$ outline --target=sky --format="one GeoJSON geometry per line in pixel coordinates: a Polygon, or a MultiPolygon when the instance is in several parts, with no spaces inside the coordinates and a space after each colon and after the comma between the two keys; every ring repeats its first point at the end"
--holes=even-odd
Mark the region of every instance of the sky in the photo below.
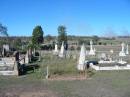
{"type": "Polygon", "coordinates": [[[11,36],[31,36],[33,30],[36,25],[41,25],[43,29],[44,33],[44,35],[48,35],[49,34],[54,36],[58,35],[57,29],[59,25],[63,25],[66,26],[67,34],[70,35],[89,36],[94,35],[103,36],[124,35],[130,35],[130,0],[0,0],[0,23],[8,27],[8,34],[11,36]]]}

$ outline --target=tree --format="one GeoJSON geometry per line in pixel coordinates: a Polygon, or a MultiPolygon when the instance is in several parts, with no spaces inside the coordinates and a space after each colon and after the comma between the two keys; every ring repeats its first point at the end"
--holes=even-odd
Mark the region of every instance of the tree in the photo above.
{"type": "Polygon", "coordinates": [[[49,42],[54,38],[49,34],[46,36],[46,40],[49,42]]]}
{"type": "Polygon", "coordinates": [[[58,41],[60,44],[64,41],[65,44],[67,44],[67,38],[66,27],[62,25],[61,24],[58,28],[58,41]]]}
{"type": "Polygon", "coordinates": [[[6,36],[8,36],[7,29],[7,27],[6,27],[1,24],[0,25],[0,34],[6,36]]]}
{"type": "Polygon", "coordinates": [[[100,38],[97,36],[95,35],[92,37],[95,44],[97,44],[100,38]]]}
{"type": "Polygon", "coordinates": [[[39,26],[37,26],[33,29],[32,38],[32,43],[33,45],[37,45],[43,42],[44,39],[43,36],[44,33],[41,26],[37,25],[39,26]]]}

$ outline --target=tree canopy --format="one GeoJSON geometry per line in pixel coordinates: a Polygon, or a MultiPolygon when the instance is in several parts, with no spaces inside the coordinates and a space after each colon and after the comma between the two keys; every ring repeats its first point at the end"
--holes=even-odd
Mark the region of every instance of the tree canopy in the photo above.
{"type": "Polygon", "coordinates": [[[58,42],[61,44],[63,40],[65,44],[66,42],[67,44],[67,38],[66,27],[62,25],[61,24],[58,28],[58,42]]]}
{"type": "Polygon", "coordinates": [[[43,36],[44,33],[41,26],[37,25],[39,26],[37,26],[33,29],[32,38],[32,44],[35,45],[42,43],[44,39],[43,36]]]}
{"type": "Polygon", "coordinates": [[[8,27],[4,26],[0,23],[0,34],[3,36],[8,36],[7,29],[7,28],[8,27]]]}

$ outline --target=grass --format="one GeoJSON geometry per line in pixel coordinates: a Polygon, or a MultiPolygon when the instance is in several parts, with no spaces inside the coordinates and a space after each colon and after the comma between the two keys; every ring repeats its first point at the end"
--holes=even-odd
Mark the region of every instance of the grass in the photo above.
{"type": "MultiPolygon", "coordinates": [[[[85,80],[81,80],[65,81],[61,80],[63,81],[57,80],[59,81],[49,81],[42,79],[38,79],[36,76],[38,72],[37,70],[36,73],[29,74],[25,76],[17,77],[9,77],[1,76],[0,79],[0,94],[3,92],[9,92],[13,93],[14,90],[16,94],[17,93],[21,93],[19,95],[25,92],[35,91],[37,93],[38,91],[45,90],[54,91],[52,92],[57,94],[57,96],[55,97],[129,97],[130,95],[129,91],[130,89],[130,71],[105,71],[97,72],[95,71],[94,75],[90,78],[85,80]]],[[[39,97],[41,96],[37,96],[35,97],[39,97]]],[[[50,96],[45,96],[48,97],[50,96]]],[[[51,95],[50,97],[52,97],[51,95]]]]}
{"type": "MultiPolygon", "coordinates": [[[[89,79],[83,80],[48,80],[44,79],[46,74],[46,68],[47,64],[49,67],[49,71],[51,75],[57,75],[64,76],[66,73],[69,77],[69,75],[77,75],[78,73],[76,69],[77,61],[78,60],[73,59],[65,58],[67,59],[62,59],[55,56],[51,56],[51,54],[45,54],[43,57],[42,61],[38,64],[40,64],[40,68],[38,69],[33,73],[29,73],[26,75],[18,77],[16,76],[12,77],[6,76],[0,76],[0,97],[14,97],[14,96],[8,96],[5,94],[8,93],[16,94],[19,96],[15,96],[15,97],[22,97],[20,96],[19,95],[23,95],[24,93],[28,93],[32,92],[36,94],[33,96],[29,96],[29,97],[130,97],[130,71],[91,71],[91,70],[86,73],[92,77],[87,78],[89,79]],[[39,96],[39,92],[43,93],[47,93],[47,95],[45,95],[39,96]],[[51,91],[51,96],[50,96],[50,92],[46,92],[48,91],[51,91]]],[[[27,95],[22,96],[24,97],[28,97],[27,95]]]]}
{"type": "Polygon", "coordinates": [[[46,67],[48,66],[49,67],[49,71],[50,75],[57,75],[72,74],[77,74],[78,72],[76,68],[77,62],[78,61],[74,59],[64,58],[60,58],[57,56],[53,56],[47,55],[43,57],[43,60],[41,65],[41,69],[44,71],[46,71],[46,67]]]}

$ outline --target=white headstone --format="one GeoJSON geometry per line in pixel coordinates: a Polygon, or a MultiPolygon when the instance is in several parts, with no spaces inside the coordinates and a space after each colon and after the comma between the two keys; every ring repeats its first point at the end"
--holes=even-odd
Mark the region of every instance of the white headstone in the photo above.
{"type": "Polygon", "coordinates": [[[100,57],[102,58],[100,59],[106,60],[107,58],[107,57],[106,53],[102,53],[100,57]]]}
{"type": "Polygon", "coordinates": [[[58,54],[59,50],[58,52],[58,46],[56,42],[55,44],[55,48],[53,52],[54,54],[58,54]]]}
{"type": "Polygon", "coordinates": [[[27,49],[27,52],[25,56],[25,63],[28,64],[29,62],[29,53],[27,49]]]}
{"type": "Polygon", "coordinates": [[[89,55],[95,55],[95,52],[93,48],[93,41],[91,39],[90,44],[90,48],[89,55]]]}
{"type": "Polygon", "coordinates": [[[81,48],[79,60],[77,67],[77,69],[81,71],[85,70],[85,60],[86,52],[84,44],[81,46],[81,48]]]}
{"type": "Polygon", "coordinates": [[[127,43],[126,53],[128,56],[129,52],[129,48],[127,43]]]}
{"type": "Polygon", "coordinates": [[[64,46],[64,42],[62,42],[62,44],[61,49],[59,53],[59,57],[63,58],[64,56],[65,58],[65,53],[64,46]]]}
{"type": "Polygon", "coordinates": [[[47,75],[46,73],[46,79],[50,78],[49,77],[49,73],[48,66],[47,67],[47,72],[46,70],[47,75]]]}
{"type": "Polygon", "coordinates": [[[119,56],[126,56],[125,51],[125,44],[123,42],[121,45],[122,49],[119,54],[119,56]]]}
{"type": "Polygon", "coordinates": [[[111,49],[110,52],[112,55],[114,53],[113,49],[111,49]]]}
{"type": "Polygon", "coordinates": [[[9,45],[8,44],[4,44],[3,46],[3,50],[4,49],[7,51],[9,51],[9,45]]]}

